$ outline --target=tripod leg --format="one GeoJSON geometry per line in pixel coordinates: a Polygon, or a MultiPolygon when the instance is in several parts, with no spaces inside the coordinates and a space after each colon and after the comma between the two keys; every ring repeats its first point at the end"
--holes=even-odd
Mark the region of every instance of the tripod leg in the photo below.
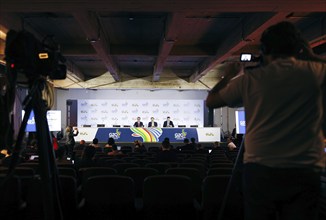
{"type": "Polygon", "coordinates": [[[230,193],[231,189],[235,182],[237,178],[237,176],[241,170],[242,169],[244,148],[244,141],[245,137],[243,136],[239,151],[234,164],[233,169],[232,175],[227,186],[226,192],[225,192],[222,204],[219,211],[218,220],[222,220],[226,207],[227,202],[230,197],[230,193]]]}
{"type": "Polygon", "coordinates": [[[41,175],[42,183],[42,196],[45,214],[45,219],[50,220],[57,220],[63,219],[62,214],[60,202],[60,198],[59,181],[58,174],[55,162],[53,148],[46,116],[46,112],[47,112],[45,103],[42,99],[41,88],[35,92],[32,102],[33,102],[33,108],[35,115],[36,128],[37,132],[39,159],[41,175]]]}

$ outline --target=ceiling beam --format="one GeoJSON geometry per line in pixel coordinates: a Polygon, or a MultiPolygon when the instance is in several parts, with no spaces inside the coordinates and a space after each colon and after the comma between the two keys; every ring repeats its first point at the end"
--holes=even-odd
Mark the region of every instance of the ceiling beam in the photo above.
{"type": "Polygon", "coordinates": [[[145,11],[160,12],[164,11],[173,12],[181,12],[204,11],[227,12],[258,12],[279,11],[284,11],[317,12],[321,12],[325,11],[325,1],[323,0],[273,0],[253,0],[249,1],[237,0],[228,0],[230,1],[218,0],[214,1],[208,0],[204,0],[200,1],[196,0],[184,0],[172,1],[160,0],[156,0],[154,5],[152,0],[95,0],[89,1],[81,0],[59,1],[53,1],[35,0],[31,1],[11,0],[2,0],[0,3],[0,14],[3,12],[43,12],[45,11],[50,12],[83,10],[102,11],[137,11],[141,12],[145,11]]]}
{"type": "Polygon", "coordinates": [[[87,38],[91,44],[94,48],[99,57],[102,61],[116,82],[120,81],[120,77],[118,73],[118,69],[109,51],[109,43],[105,36],[106,36],[101,27],[101,25],[99,21],[99,17],[95,14],[94,13],[82,12],[74,12],[73,14],[75,18],[78,22],[85,34],[87,38]]]}
{"type": "Polygon", "coordinates": [[[174,13],[168,15],[166,22],[165,30],[161,39],[158,55],[154,67],[153,73],[153,77],[152,81],[157,82],[155,81],[159,81],[161,72],[163,71],[164,64],[171,51],[173,46],[177,39],[181,24],[182,24],[184,16],[182,13],[174,13]]]}
{"type": "Polygon", "coordinates": [[[222,47],[218,48],[216,55],[212,57],[206,59],[198,65],[194,72],[189,79],[190,82],[195,82],[205,75],[211,70],[218,64],[219,64],[225,60],[233,54],[248,44],[254,41],[258,41],[260,36],[266,28],[281,21],[284,21],[289,13],[277,13],[272,16],[266,20],[262,23],[261,19],[253,18],[249,20],[244,23],[245,21],[239,24],[239,27],[234,28],[235,31],[228,36],[225,41],[221,43],[222,47]],[[245,26],[251,27],[251,32],[244,37],[243,30],[245,26]]]}
{"type": "MultiPolygon", "coordinates": [[[[110,45],[110,52],[111,56],[117,57],[124,56],[148,56],[150,57],[157,56],[157,47],[149,47],[145,45],[135,45],[137,46],[130,45],[124,46],[126,45],[110,45]]],[[[172,49],[169,54],[169,57],[173,56],[178,57],[201,57],[214,56],[216,51],[214,51],[213,46],[204,48],[197,45],[174,45],[172,49]]],[[[63,54],[67,57],[92,57],[97,56],[96,51],[88,46],[82,45],[76,45],[68,44],[62,45],[61,43],[61,50],[63,54]]]]}

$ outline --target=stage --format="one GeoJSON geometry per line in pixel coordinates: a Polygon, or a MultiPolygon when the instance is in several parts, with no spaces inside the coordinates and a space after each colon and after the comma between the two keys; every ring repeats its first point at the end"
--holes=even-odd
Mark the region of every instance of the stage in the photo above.
{"type": "Polygon", "coordinates": [[[186,138],[195,138],[197,142],[211,142],[220,141],[220,127],[193,128],[138,128],[134,127],[124,128],[110,128],[106,127],[102,128],[88,127],[78,127],[79,133],[75,138],[76,142],[83,140],[90,143],[96,136],[100,143],[106,143],[109,137],[114,138],[117,143],[130,143],[139,140],[146,143],[153,143],[162,142],[166,137],[169,138],[171,143],[181,143],[186,138]]]}

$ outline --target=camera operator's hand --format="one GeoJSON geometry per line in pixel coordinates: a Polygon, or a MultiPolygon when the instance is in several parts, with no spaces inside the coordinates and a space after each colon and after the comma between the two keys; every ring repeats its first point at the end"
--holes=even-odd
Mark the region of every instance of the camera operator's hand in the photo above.
{"type": "Polygon", "coordinates": [[[243,68],[243,67],[242,63],[238,62],[231,62],[233,63],[229,63],[225,64],[224,71],[224,76],[221,78],[225,78],[228,81],[237,75],[241,72],[242,72],[243,68]]]}
{"type": "Polygon", "coordinates": [[[311,61],[326,62],[326,59],[314,53],[308,41],[302,39],[301,44],[301,49],[297,57],[297,59],[311,61]]]}

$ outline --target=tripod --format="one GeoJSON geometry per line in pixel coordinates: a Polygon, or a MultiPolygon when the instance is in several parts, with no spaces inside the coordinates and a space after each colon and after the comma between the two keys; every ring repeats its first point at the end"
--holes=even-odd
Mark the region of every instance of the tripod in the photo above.
{"type": "Polygon", "coordinates": [[[241,142],[237,156],[232,170],[232,174],[228,183],[223,199],[220,209],[219,208],[218,220],[223,220],[223,216],[226,208],[227,202],[230,196],[230,194],[232,187],[237,180],[243,176],[238,176],[241,175],[243,162],[244,144],[245,136],[243,136],[242,142],[241,142]]]}
{"type": "Polygon", "coordinates": [[[12,175],[16,166],[17,165],[22,148],[22,143],[28,119],[32,110],[34,111],[38,144],[39,163],[41,182],[42,203],[44,210],[44,219],[51,220],[61,220],[63,219],[60,202],[60,187],[58,173],[56,166],[52,142],[46,116],[47,109],[46,107],[46,103],[42,98],[42,91],[45,87],[46,83],[46,79],[41,76],[34,80],[32,85],[30,85],[29,93],[22,104],[25,106],[25,114],[21,124],[15,145],[13,151],[12,160],[8,172],[8,176],[12,175]]]}

